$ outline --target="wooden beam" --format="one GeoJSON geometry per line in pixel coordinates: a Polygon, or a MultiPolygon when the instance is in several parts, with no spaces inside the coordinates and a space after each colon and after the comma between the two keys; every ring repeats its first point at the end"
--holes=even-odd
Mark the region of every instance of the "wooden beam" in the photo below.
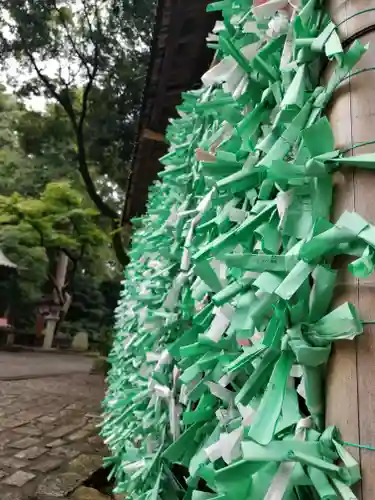
{"type": "Polygon", "coordinates": [[[165,136],[162,134],[154,131],[150,129],[147,128],[143,130],[141,135],[141,139],[148,139],[159,142],[165,142],[165,136]]]}
{"type": "Polygon", "coordinates": [[[168,33],[164,56],[158,76],[159,81],[155,95],[155,99],[150,121],[151,125],[157,122],[163,105],[165,101],[165,97],[167,92],[168,79],[172,68],[174,58],[176,54],[176,50],[179,40],[179,35],[185,16],[182,0],[173,0],[171,8],[171,16],[168,28],[168,33]]]}
{"type": "MultiPolygon", "coordinates": [[[[139,134],[127,187],[123,212],[121,220],[123,224],[134,214],[133,205],[138,205],[137,180],[136,171],[141,168],[145,170],[153,163],[149,159],[149,164],[141,166],[137,160],[143,138],[149,138],[155,141],[154,147],[161,147],[162,143],[166,144],[165,138],[159,131],[163,132],[169,114],[173,111],[168,111],[178,103],[181,92],[192,87],[199,79],[201,75],[209,66],[211,53],[205,46],[205,38],[210,25],[214,25],[215,15],[206,13],[206,6],[211,0],[164,0],[160,0],[158,4],[158,28],[154,34],[155,39],[149,79],[144,98],[145,103],[141,120],[146,130],[143,137],[141,127],[139,134]],[[185,40],[185,34],[181,40],[181,31],[185,20],[193,17],[195,25],[192,35],[186,35],[189,39],[194,34],[194,42],[191,47],[192,56],[185,57],[185,65],[191,70],[186,74],[181,67],[175,68],[175,58],[178,45],[185,40]],[[174,68],[183,75],[178,79],[174,74],[174,68]],[[207,23],[207,29],[203,28],[207,23]]],[[[143,198],[139,204],[144,204],[143,198]]],[[[154,163],[160,168],[159,163],[154,163]]]]}
{"type": "MultiPolygon", "coordinates": [[[[355,340],[336,342],[329,366],[327,381],[327,396],[326,421],[327,425],[338,425],[344,441],[375,446],[375,325],[365,325],[363,334],[355,340]]],[[[375,136],[375,72],[370,71],[351,78],[342,83],[335,93],[328,113],[335,137],[336,148],[346,148],[356,143],[373,140],[375,136]]],[[[343,210],[356,211],[371,223],[375,224],[375,204],[373,200],[375,181],[375,172],[359,168],[347,169],[342,170],[345,181],[335,188],[335,202],[333,217],[335,222],[343,210]]],[[[375,276],[358,280],[347,271],[347,262],[337,261],[339,273],[335,296],[335,305],[348,301],[356,305],[363,320],[371,321],[375,320],[375,276]]],[[[342,40],[355,36],[365,27],[375,24],[375,12],[367,12],[353,18],[348,22],[344,22],[349,16],[374,5],[371,0],[329,0],[327,4],[333,21],[337,26],[341,21],[340,34],[342,40]]],[[[362,482],[358,489],[358,496],[364,500],[371,500],[375,498],[375,453],[363,449],[349,448],[350,452],[359,459],[362,472],[362,482]]],[[[359,38],[362,44],[370,43],[370,48],[357,65],[356,69],[375,66],[375,31],[359,38]]],[[[375,152],[375,144],[353,150],[353,155],[375,152]]]]}

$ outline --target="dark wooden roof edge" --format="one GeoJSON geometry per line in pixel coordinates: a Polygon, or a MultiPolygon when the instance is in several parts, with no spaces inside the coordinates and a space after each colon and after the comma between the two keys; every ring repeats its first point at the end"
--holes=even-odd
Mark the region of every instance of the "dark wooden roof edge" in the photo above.
{"type": "Polygon", "coordinates": [[[152,45],[137,133],[127,186],[125,202],[122,217],[122,224],[128,223],[134,217],[144,213],[147,201],[149,187],[162,169],[159,159],[168,150],[165,134],[169,119],[177,116],[176,106],[180,103],[182,92],[202,85],[201,76],[209,67],[214,55],[213,51],[207,47],[206,37],[219,17],[219,13],[207,13],[206,8],[211,0],[159,0],[156,12],[152,45]]]}
{"type": "Polygon", "coordinates": [[[132,178],[134,173],[134,161],[137,155],[143,124],[143,118],[147,105],[147,100],[146,96],[153,72],[153,62],[156,56],[158,49],[158,31],[159,31],[163,15],[163,9],[165,0],[158,0],[157,2],[151,47],[150,54],[150,60],[148,66],[143,93],[142,104],[138,120],[136,136],[132,158],[131,163],[131,167],[128,179],[125,195],[125,201],[121,218],[121,225],[127,222],[126,217],[128,205],[130,201],[130,190],[132,182],[132,178]]]}

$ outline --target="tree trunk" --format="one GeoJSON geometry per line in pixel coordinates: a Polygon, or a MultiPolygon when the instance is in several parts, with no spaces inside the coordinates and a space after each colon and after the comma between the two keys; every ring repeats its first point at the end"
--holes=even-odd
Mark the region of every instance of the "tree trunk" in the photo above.
{"type": "Polygon", "coordinates": [[[71,305],[73,299],[71,294],[65,291],[64,298],[65,301],[61,309],[58,322],[57,322],[55,330],[55,334],[59,333],[60,328],[63,323],[71,305]]]}
{"type": "MultiPolygon", "coordinates": [[[[342,341],[335,344],[328,371],[326,421],[327,425],[335,424],[339,427],[344,441],[375,446],[375,325],[366,325],[363,335],[352,341],[342,341]]],[[[357,143],[375,139],[375,71],[370,71],[346,80],[334,94],[328,113],[336,141],[336,148],[345,148],[357,143]]],[[[375,172],[358,168],[354,169],[347,168],[342,170],[346,181],[335,188],[335,204],[333,212],[334,222],[344,210],[355,211],[371,223],[375,224],[375,203],[374,198],[375,172]]],[[[356,280],[347,270],[347,261],[337,259],[336,265],[340,269],[335,296],[335,304],[350,301],[357,306],[362,319],[366,321],[375,320],[375,277],[371,275],[368,279],[356,280]]],[[[364,44],[371,42],[369,50],[358,64],[356,69],[375,66],[375,30],[367,33],[362,29],[375,24],[375,11],[362,14],[340,25],[340,36],[343,41],[358,39],[364,44]]],[[[350,447],[350,451],[360,462],[363,480],[358,489],[358,495],[364,500],[371,500],[375,498],[375,452],[350,447]]],[[[330,0],[327,4],[332,18],[336,25],[361,10],[375,6],[371,0],[330,0]]],[[[375,144],[353,150],[352,155],[375,152],[375,144]]]]}
{"type": "MultiPolygon", "coordinates": [[[[60,251],[56,270],[56,283],[58,290],[61,296],[66,280],[66,278],[69,260],[68,256],[64,252],[60,251]]],[[[56,300],[58,300],[57,293],[56,289],[54,292],[55,294],[56,300]]]]}
{"type": "MultiPolygon", "coordinates": [[[[61,313],[66,303],[61,304],[61,298],[66,296],[64,292],[64,287],[66,279],[69,261],[68,256],[60,250],[57,264],[55,282],[55,288],[53,291],[53,299],[55,306],[52,307],[46,319],[46,324],[43,349],[51,349],[54,337],[57,332],[57,326],[60,322],[61,313]]],[[[69,308],[70,302],[68,306],[69,308]]]]}

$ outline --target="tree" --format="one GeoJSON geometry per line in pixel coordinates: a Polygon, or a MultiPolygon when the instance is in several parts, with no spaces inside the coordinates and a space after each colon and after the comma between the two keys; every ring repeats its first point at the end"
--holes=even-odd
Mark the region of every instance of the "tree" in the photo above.
{"type": "Polygon", "coordinates": [[[98,226],[96,219],[98,215],[97,210],[88,205],[81,193],[64,181],[49,183],[39,198],[27,198],[16,192],[9,196],[0,196],[0,241],[9,255],[18,264],[21,275],[20,285],[23,293],[29,293],[29,285],[33,282],[33,290],[38,290],[34,305],[40,301],[42,294],[49,296],[49,304],[59,311],[55,323],[66,315],[72,301],[74,276],[83,262],[86,268],[95,265],[97,271],[108,262],[103,258],[103,250],[109,243],[106,235],[98,226]]]}
{"type": "MultiPolygon", "coordinates": [[[[20,147],[27,157],[39,171],[40,176],[35,194],[41,191],[47,182],[63,178],[71,180],[75,185],[79,184],[85,191],[85,186],[76,169],[76,147],[70,123],[61,106],[57,104],[48,104],[44,113],[26,109],[20,116],[15,126],[20,147]]],[[[114,150],[111,155],[109,142],[107,148],[101,147],[100,136],[94,132],[96,127],[92,126],[93,131],[88,134],[86,147],[92,149],[92,156],[98,158],[102,154],[101,162],[90,160],[90,174],[95,182],[97,190],[102,199],[111,205],[116,211],[120,211],[123,192],[120,185],[112,180],[116,175],[116,167],[120,162],[114,150]],[[108,164],[106,168],[102,168],[105,160],[108,164]],[[110,171],[111,177],[106,173],[110,171]]],[[[122,177],[119,173],[118,178],[122,177]]]]}
{"type": "MultiPolygon", "coordinates": [[[[22,102],[16,96],[6,92],[4,87],[0,88],[0,174],[1,178],[0,189],[0,194],[9,195],[16,191],[24,196],[33,197],[38,197],[48,183],[64,179],[69,180],[76,185],[81,183],[79,175],[72,166],[73,159],[70,155],[72,141],[71,136],[68,142],[61,126],[53,114],[49,113],[42,114],[27,110],[22,102]],[[51,123],[50,127],[45,126],[46,121],[51,123]],[[43,146],[40,148],[40,140],[43,140],[43,146]]],[[[66,123],[65,130],[69,131],[66,123]]]]}
{"type": "Polygon", "coordinates": [[[91,340],[97,344],[101,343],[108,335],[112,328],[113,316],[113,312],[117,305],[118,298],[120,291],[120,280],[115,280],[110,276],[98,276],[93,273],[85,272],[80,267],[74,276],[72,287],[74,290],[74,298],[67,317],[67,322],[64,327],[64,331],[73,334],[79,331],[83,331],[87,332],[91,340]]]}
{"type": "MultiPolygon", "coordinates": [[[[0,89],[0,194],[9,201],[15,192],[24,200],[39,200],[48,185],[57,182],[64,182],[78,191],[85,208],[92,208],[92,204],[85,191],[83,183],[77,171],[73,166],[72,143],[68,121],[63,113],[55,113],[56,105],[49,105],[43,114],[28,111],[19,98],[0,89]]],[[[69,292],[73,298],[61,328],[65,332],[71,334],[84,330],[90,334],[91,339],[103,335],[110,330],[121,277],[109,244],[108,223],[104,218],[98,215],[89,219],[105,236],[102,244],[83,254],[72,274],[73,264],[69,261],[68,272],[69,292]]],[[[12,287],[9,280],[0,282],[0,290],[6,298],[12,293],[13,317],[17,332],[34,332],[36,313],[45,295],[51,291],[51,281],[49,274],[51,265],[45,248],[41,244],[40,235],[28,225],[17,223],[2,223],[0,227],[0,247],[18,266],[18,287],[12,287]]],[[[52,268],[52,274],[57,270],[52,268]]],[[[56,248],[55,255],[59,255],[56,248]]]]}
{"type": "Polygon", "coordinates": [[[134,2],[130,0],[104,2],[99,0],[81,0],[68,5],[58,0],[0,0],[0,52],[4,61],[17,60],[22,74],[28,76],[19,84],[19,73],[12,82],[22,96],[42,95],[54,101],[67,117],[74,146],[75,165],[85,185],[88,195],[101,214],[110,221],[113,248],[119,262],[124,265],[128,261],[122,238],[119,213],[111,201],[101,196],[94,174],[106,175],[114,182],[124,185],[123,179],[127,179],[126,168],[132,149],[135,119],[140,105],[153,12],[154,0],[145,0],[134,2]]]}

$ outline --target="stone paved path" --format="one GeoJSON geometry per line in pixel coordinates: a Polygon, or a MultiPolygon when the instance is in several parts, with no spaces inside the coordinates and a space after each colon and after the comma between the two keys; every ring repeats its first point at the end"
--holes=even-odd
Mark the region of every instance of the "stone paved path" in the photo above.
{"type": "MultiPolygon", "coordinates": [[[[0,500],[55,500],[64,498],[82,482],[82,477],[87,476],[101,466],[105,449],[103,443],[96,434],[96,426],[99,422],[100,406],[104,391],[103,377],[99,375],[68,373],[63,376],[10,381],[0,381],[0,500]]],[[[34,363],[38,358],[29,353],[27,364],[34,363]]],[[[54,355],[41,355],[49,358],[45,363],[53,363],[54,355]]],[[[7,356],[12,356],[17,366],[18,352],[7,356]]],[[[64,354],[55,364],[63,363],[64,354]]],[[[0,366],[3,359],[0,354],[0,366]]]]}
{"type": "Polygon", "coordinates": [[[89,373],[93,361],[92,358],[82,355],[29,352],[20,352],[14,353],[4,352],[0,352],[0,380],[15,378],[23,379],[39,377],[47,375],[61,375],[75,373],[89,373]]]}

